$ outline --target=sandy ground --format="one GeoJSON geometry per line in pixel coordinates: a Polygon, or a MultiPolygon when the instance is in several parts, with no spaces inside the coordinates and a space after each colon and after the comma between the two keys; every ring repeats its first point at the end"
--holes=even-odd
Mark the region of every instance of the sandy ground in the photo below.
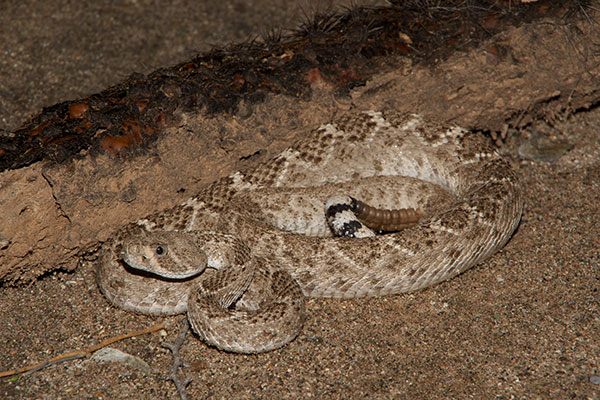
{"type": "MultiPolygon", "coordinates": [[[[512,154],[524,186],[526,209],[519,229],[506,247],[483,264],[453,280],[411,295],[359,300],[309,300],[309,317],[301,336],[281,350],[257,356],[230,355],[207,347],[190,334],[181,351],[189,368],[184,371],[194,379],[188,388],[189,398],[559,398],[600,399],[600,229],[598,208],[600,203],[600,111],[590,111],[572,116],[557,126],[575,147],[553,163],[524,161],[512,154]]],[[[149,1],[130,1],[118,7],[100,1],[89,6],[67,2],[51,7],[32,0],[16,6],[1,5],[0,121],[4,128],[12,129],[46,105],[98,91],[134,72],[144,72],[182,60],[211,43],[221,43],[250,36],[256,28],[298,20],[298,8],[275,3],[206,3],[196,6],[173,5],[166,8],[149,1]]],[[[95,287],[91,264],[85,263],[74,273],[49,274],[27,287],[0,287],[0,369],[19,368],[76,349],[83,349],[110,337],[156,324],[163,320],[131,314],[110,306],[95,287]]],[[[151,373],[122,364],[79,360],[53,366],[31,375],[0,380],[0,395],[4,398],[178,398],[174,386],[166,380],[171,356],[159,343],[175,339],[181,317],[166,320],[167,329],[111,345],[147,362],[151,373]]]]}

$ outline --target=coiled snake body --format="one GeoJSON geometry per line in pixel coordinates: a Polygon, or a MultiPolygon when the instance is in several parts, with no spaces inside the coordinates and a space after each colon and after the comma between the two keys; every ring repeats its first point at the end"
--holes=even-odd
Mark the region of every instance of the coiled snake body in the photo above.
{"type": "Polygon", "coordinates": [[[117,306],[142,313],[173,314],[186,312],[193,328],[206,342],[228,351],[252,353],[273,350],[292,340],[300,332],[305,316],[304,296],[343,297],[379,296],[417,290],[455,276],[493,254],[507,242],[520,221],[523,204],[516,174],[483,137],[456,127],[445,127],[411,114],[384,114],[371,111],[348,113],[308,134],[305,138],[270,161],[245,174],[238,172],[215,182],[184,203],[126,226],[102,247],[97,266],[97,281],[104,295],[117,306]]]}

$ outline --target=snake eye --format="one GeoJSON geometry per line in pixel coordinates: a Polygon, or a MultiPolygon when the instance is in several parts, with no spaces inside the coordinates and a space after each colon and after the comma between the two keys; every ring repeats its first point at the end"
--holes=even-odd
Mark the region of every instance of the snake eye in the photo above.
{"type": "Polygon", "coordinates": [[[164,254],[164,248],[161,246],[157,246],[155,250],[155,251],[157,255],[161,255],[164,254]]]}

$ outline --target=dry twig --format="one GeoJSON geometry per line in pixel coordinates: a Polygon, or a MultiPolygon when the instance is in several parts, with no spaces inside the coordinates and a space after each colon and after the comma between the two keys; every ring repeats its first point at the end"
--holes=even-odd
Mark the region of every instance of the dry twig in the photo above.
{"type": "Polygon", "coordinates": [[[24,373],[28,372],[31,373],[45,368],[51,365],[75,359],[78,359],[86,357],[92,353],[115,342],[125,339],[164,329],[165,323],[163,322],[152,327],[120,335],[106,340],[96,345],[90,347],[86,349],[67,353],[61,355],[44,362],[18,369],[16,369],[0,372],[0,378],[24,373]]]}
{"type": "Polygon", "coordinates": [[[161,345],[171,351],[173,360],[171,365],[168,379],[174,383],[181,400],[187,400],[187,396],[185,390],[191,381],[191,377],[187,377],[182,381],[177,374],[179,367],[186,367],[180,356],[179,351],[185,339],[185,337],[190,327],[187,318],[184,318],[182,324],[180,331],[176,340],[172,343],[162,343],[161,345]]]}

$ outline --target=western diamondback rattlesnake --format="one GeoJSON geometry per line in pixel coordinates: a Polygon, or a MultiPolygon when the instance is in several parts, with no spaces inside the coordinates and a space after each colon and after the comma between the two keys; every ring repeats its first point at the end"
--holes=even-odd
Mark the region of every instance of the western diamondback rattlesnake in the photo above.
{"type": "Polygon", "coordinates": [[[142,313],[171,314],[186,312],[194,330],[207,342],[225,350],[239,352],[263,352],[282,346],[299,334],[304,318],[304,295],[319,297],[355,297],[393,294],[420,289],[455,276],[491,255],[506,243],[519,223],[523,205],[515,171],[480,136],[456,127],[445,127],[410,114],[384,115],[378,112],[348,113],[308,134],[302,141],[246,175],[239,172],[217,181],[183,204],[130,224],[104,245],[98,261],[97,280],[104,295],[117,306],[142,313]],[[377,234],[367,227],[383,230],[402,224],[415,226],[396,232],[377,234]],[[372,211],[370,223],[363,203],[354,201],[354,197],[380,209],[407,211],[372,211]]]}

